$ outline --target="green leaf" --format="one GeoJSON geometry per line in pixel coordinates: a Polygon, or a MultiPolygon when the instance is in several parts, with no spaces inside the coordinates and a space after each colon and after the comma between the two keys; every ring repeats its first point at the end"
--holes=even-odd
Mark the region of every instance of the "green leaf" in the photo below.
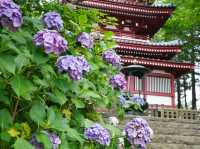
{"type": "Polygon", "coordinates": [[[61,112],[56,110],[51,107],[49,109],[48,107],[47,113],[48,111],[47,116],[47,122],[49,127],[56,130],[64,132],[67,131],[68,127],[68,120],[65,118],[64,118],[62,113],[61,112]]]}
{"type": "Polygon", "coordinates": [[[17,67],[20,71],[22,67],[27,65],[31,62],[29,60],[25,55],[21,54],[22,55],[18,55],[15,59],[15,62],[17,66],[17,67]]]}
{"type": "Polygon", "coordinates": [[[65,131],[67,131],[68,127],[68,122],[66,118],[63,118],[61,114],[60,113],[58,114],[57,112],[56,117],[56,118],[52,125],[52,128],[56,129],[56,130],[64,132],[65,131]]]}
{"type": "Polygon", "coordinates": [[[10,101],[8,97],[3,94],[3,90],[0,89],[0,102],[6,104],[4,105],[10,106],[10,101]]]}
{"type": "Polygon", "coordinates": [[[12,118],[8,110],[6,109],[1,109],[0,112],[0,127],[2,130],[8,128],[12,125],[12,118]]]}
{"type": "Polygon", "coordinates": [[[36,134],[36,138],[38,142],[42,143],[44,145],[44,149],[52,149],[53,147],[53,146],[48,136],[45,134],[41,132],[41,133],[36,134]]]}
{"type": "Polygon", "coordinates": [[[85,108],[85,103],[80,99],[72,99],[72,102],[75,104],[76,108],[85,108]]]}
{"type": "Polygon", "coordinates": [[[87,16],[85,15],[79,15],[79,19],[78,17],[80,26],[86,24],[87,22],[87,16]]]}
{"type": "Polygon", "coordinates": [[[105,40],[109,40],[112,39],[113,33],[114,32],[109,31],[104,33],[104,38],[105,40]]]}
{"type": "Polygon", "coordinates": [[[12,79],[11,84],[11,86],[13,90],[14,90],[18,97],[23,97],[27,100],[30,100],[31,98],[31,92],[32,94],[35,90],[35,88],[32,83],[32,82],[28,80],[23,78],[22,76],[18,75],[17,75],[12,79]]]}
{"type": "Polygon", "coordinates": [[[0,70],[2,68],[4,70],[8,71],[10,73],[15,74],[16,65],[14,60],[14,56],[10,55],[0,55],[1,59],[0,57],[0,70]]]}
{"type": "Polygon", "coordinates": [[[70,149],[69,144],[67,140],[66,135],[63,133],[62,132],[61,138],[61,142],[62,142],[59,147],[59,149],[70,149]]]}
{"type": "Polygon", "coordinates": [[[42,103],[38,102],[35,102],[32,107],[29,113],[32,120],[37,123],[40,124],[42,124],[44,121],[46,117],[46,114],[45,107],[42,103]]]}
{"type": "Polygon", "coordinates": [[[84,119],[84,123],[83,121],[84,125],[84,127],[87,128],[93,125],[94,123],[94,122],[88,119],[84,119]]]}
{"type": "Polygon", "coordinates": [[[27,141],[22,138],[18,138],[13,146],[14,146],[14,149],[34,149],[34,147],[27,141]]]}
{"type": "Polygon", "coordinates": [[[92,98],[97,99],[101,99],[101,96],[95,92],[91,91],[84,91],[81,95],[80,97],[83,98],[87,98],[85,99],[92,98]]]}
{"type": "Polygon", "coordinates": [[[59,103],[61,105],[66,104],[64,103],[68,100],[65,95],[65,94],[59,91],[60,90],[55,90],[54,93],[55,94],[49,93],[48,92],[49,98],[50,96],[49,100],[55,103],[59,103]]]}
{"type": "Polygon", "coordinates": [[[68,127],[67,132],[67,136],[72,139],[76,141],[79,141],[81,145],[82,143],[83,145],[84,139],[80,136],[82,135],[75,130],[75,129],[68,127]]]}

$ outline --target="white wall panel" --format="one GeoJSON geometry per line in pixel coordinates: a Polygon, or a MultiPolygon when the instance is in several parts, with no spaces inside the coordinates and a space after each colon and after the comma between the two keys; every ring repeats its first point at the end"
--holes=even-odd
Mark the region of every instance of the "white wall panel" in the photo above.
{"type": "Polygon", "coordinates": [[[163,105],[161,104],[166,105],[172,105],[172,97],[159,96],[147,95],[146,98],[148,103],[150,104],[154,104],[163,105]]]}

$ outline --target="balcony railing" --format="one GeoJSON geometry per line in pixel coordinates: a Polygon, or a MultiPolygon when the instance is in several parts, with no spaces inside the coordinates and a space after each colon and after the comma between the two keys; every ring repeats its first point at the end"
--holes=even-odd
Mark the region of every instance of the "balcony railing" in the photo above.
{"type": "Polygon", "coordinates": [[[178,109],[172,109],[152,108],[154,109],[149,109],[147,113],[147,115],[153,117],[157,117],[165,119],[176,119],[191,120],[200,120],[200,111],[194,110],[178,109]]]}

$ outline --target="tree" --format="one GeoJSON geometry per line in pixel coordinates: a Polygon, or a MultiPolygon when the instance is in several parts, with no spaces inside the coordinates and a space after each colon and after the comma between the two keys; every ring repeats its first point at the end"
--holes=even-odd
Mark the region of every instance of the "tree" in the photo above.
{"type": "MultiPolygon", "coordinates": [[[[199,61],[199,57],[200,53],[199,48],[200,42],[199,38],[200,32],[200,25],[199,27],[200,21],[199,15],[200,9],[200,4],[198,0],[189,0],[191,1],[185,0],[164,0],[161,2],[166,3],[173,2],[177,7],[173,15],[165,25],[162,30],[158,33],[156,37],[157,39],[168,40],[181,39],[183,42],[183,52],[175,58],[176,60],[183,61],[189,61],[194,64],[195,64],[199,61]]],[[[196,109],[196,74],[195,70],[191,72],[191,76],[192,100],[192,109],[196,109]]]]}

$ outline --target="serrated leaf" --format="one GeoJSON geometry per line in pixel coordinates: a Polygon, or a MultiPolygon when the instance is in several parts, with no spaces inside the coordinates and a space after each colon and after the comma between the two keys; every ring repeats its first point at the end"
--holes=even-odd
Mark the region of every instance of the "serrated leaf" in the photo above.
{"type": "Polygon", "coordinates": [[[10,101],[8,97],[3,94],[3,90],[0,89],[0,102],[6,104],[4,105],[10,106],[10,101]]]}
{"type": "Polygon", "coordinates": [[[49,138],[46,134],[42,133],[38,133],[37,135],[36,133],[36,138],[38,142],[42,143],[44,145],[44,149],[52,149],[53,147],[53,146],[49,138]]]}
{"type": "Polygon", "coordinates": [[[90,98],[99,99],[102,97],[100,95],[95,92],[91,91],[84,91],[80,97],[83,98],[87,98],[85,99],[90,98]]]}
{"type": "Polygon", "coordinates": [[[79,15],[79,18],[78,16],[80,26],[83,25],[87,23],[87,16],[85,15],[79,15]]]}
{"type": "Polygon", "coordinates": [[[29,60],[25,55],[21,54],[22,55],[18,55],[15,59],[15,62],[17,66],[17,67],[20,71],[22,67],[27,65],[31,62],[29,60]]]}
{"type": "Polygon", "coordinates": [[[0,109],[0,127],[2,130],[8,128],[12,125],[12,118],[9,111],[6,109],[0,109]]]}
{"type": "Polygon", "coordinates": [[[32,107],[29,113],[30,116],[33,121],[39,124],[42,124],[44,121],[46,117],[46,115],[45,106],[39,102],[35,102],[32,107]]]}
{"type": "Polygon", "coordinates": [[[3,55],[0,55],[1,59],[0,57],[0,69],[2,69],[8,71],[10,73],[15,74],[16,65],[14,60],[14,56],[10,55],[5,55],[7,56],[3,55]]]}
{"type": "Polygon", "coordinates": [[[61,105],[66,104],[64,103],[68,100],[65,95],[65,94],[59,91],[60,90],[56,90],[55,89],[54,94],[50,93],[48,93],[49,96],[49,100],[55,103],[59,103],[61,105]]]}
{"type": "Polygon", "coordinates": [[[84,127],[87,128],[93,125],[94,123],[94,122],[88,119],[84,119],[84,123],[83,121],[84,125],[84,127]]]}
{"type": "Polygon", "coordinates": [[[78,131],[72,128],[68,128],[67,131],[67,136],[76,141],[79,141],[81,145],[82,143],[83,145],[84,140],[81,136],[81,134],[77,132],[78,131]]]}
{"type": "Polygon", "coordinates": [[[76,108],[85,108],[85,103],[80,99],[72,99],[72,102],[75,104],[76,108]]]}
{"type": "Polygon", "coordinates": [[[27,141],[22,138],[18,138],[13,146],[14,148],[15,149],[34,149],[34,147],[27,141]]]}
{"type": "Polygon", "coordinates": [[[35,88],[32,83],[32,82],[28,80],[23,78],[22,76],[18,75],[17,75],[12,79],[11,84],[12,89],[15,91],[15,92],[18,97],[24,97],[24,99],[29,100],[31,99],[31,92],[32,94],[35,90],[35,88]]]}

